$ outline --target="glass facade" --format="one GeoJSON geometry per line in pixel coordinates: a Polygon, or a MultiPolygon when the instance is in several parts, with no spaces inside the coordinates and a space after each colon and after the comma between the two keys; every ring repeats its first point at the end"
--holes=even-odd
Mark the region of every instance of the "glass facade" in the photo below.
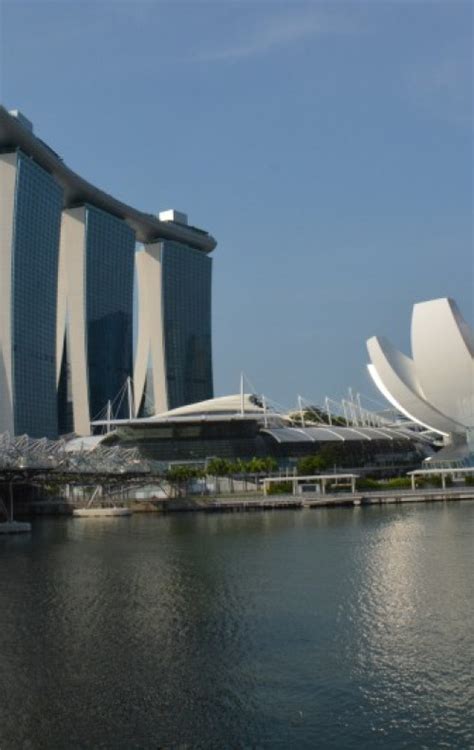
{"type": "Polygon", "coordinates": [[[62,190],[50,175],[24,154],[18,152],[17,160],[12,257],[12,330],[13,350],[12,354],[13,374],[14,434],[26,433],[32,437],[55,437],[57,432],[56,371],[56,314],[57,280],[60,226],[63,197],[62,190]]]}
{"type": "Polygon", "coordinates": [[[174,242],[163,242],[162,247],[162,300],[168,403],[168,409],[212,398],[213,387],[211,337],[211,285],[212,259],[202,252],[174,242]]]}
{"type": "Polygon", "coordinates": [[[132,331],[135,234],[123,221],[92,206],[86,206],[86,306],[89,391],[91,420],[95,418],[106,408],[108,400],[115,402],[114,417],[125,417],[128,412],[128,404],[125,396],[119,409],[117,398],[132,373],[132,331]]]}
{"type": "Polygon", "coordinates": [[[324,439],[313,441],[307,438],[302,440],[300,430],[293,427],[269,430],[256,420],[250,419],[239,420],[231,419],[212,422],[212,417],[208,416],[209,421],[190,422],[183,424],[178,421],[158,424],[137,424],[133,430],[118,430],[103,440],[105,445],[119,444],[127,448],[136,447],[143,458],[165,464],[169,462],[203,462],[214,457],[249,460],[253,457],[274,457],[282,467],[294,463],[301,457],[329,453],[337,468],[348,470],[358,468],[371,475],[380,472],[397,474],[418,466],[424,455],[419,445],[409,439],[399,438],[394,434],[393,439],[347,439],[343,442],[328,430],[324,439]]]}

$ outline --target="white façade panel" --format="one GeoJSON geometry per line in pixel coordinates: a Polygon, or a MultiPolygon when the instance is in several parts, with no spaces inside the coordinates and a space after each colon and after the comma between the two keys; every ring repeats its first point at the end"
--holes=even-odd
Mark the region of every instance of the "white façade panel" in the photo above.
{"type": "Polygon", "coordinates": [[[448,298],[441,298],[414,305],[411,330],[412,354],[421,388],[426,399],[441,411],[467,427],[474,427],[474,343],[472,331],[464,320],[454,301],[448,298]]]}
{"type": "Polygon", "coordinates": [[[151,366],[154,398],[154,407],[155,413],[161,413],[167,411],[168,407],[162,305],[161,243],[146,244],[143,250],[136,253],[136,261],[138,296],[138,331],[134,373],[134,393],[136,410],[140,408],[145,386],[148,367],[151,366]]]}
{"type": "Polygon", "coordinates": [[[147,281],[149,273],[154,269],[149,267],[149,255],[144,250],[135,253],[135,260],[137,287],[137,296],[138,300],[137,311],[138,322],[134,372],[134,398],[136,417],[143,398],[146,381],[147,370],[150,359],[150,334],[149,305],[148,297],[149,295],[149,285],[147,281]]]}
{"type": "Polygon", "coordinates": [[[370,375],[381,392],[397,409],[416,422],[445,436],[452,432],[464,434],[463,426],[450,419],[425,401],[417,378],[413,361],[408,357],[394,348],[387,340],[381,337],[373,337],[367,341],[367,347],[372,363],[368,368],[370,375]]]}
{"type": "Polygon", "coordinates": [[[0,433],[5,432],[14,433],[13,397],[12,388],[12,343],[11,298],[13,229],[17,162],[17,154],[0,154],[0,433]]]}
{"type": "Polygon", "coordinates": [[[89,390],[88,383],[86,311],[86,271],[85,240],[86,224],[84,207],[62,211],[60,247],[58,289],[57,346],[57,379],[59,380],[63,352],[64,338],[66,333],[70,370],[73,407],[74,430],[78,435],[85,436],[90,434],[89,390]]]}

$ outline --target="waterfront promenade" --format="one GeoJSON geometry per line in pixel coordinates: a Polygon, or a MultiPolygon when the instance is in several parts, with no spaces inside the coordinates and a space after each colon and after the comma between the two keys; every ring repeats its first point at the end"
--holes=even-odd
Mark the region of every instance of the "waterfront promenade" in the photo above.
{"type": "Polygon", "coordinates": [[[296,495],[291,494],[266,497],[256,496],[249,498],[243,496],[230,498],[217,498],[213,500],[170,500],[167,505],[168,511],[202,511],[206,512],[235,511],[276,510],[333,507],[347,507],[390,504],[474,500],[474,487],[461,487],[441,489],[367,491],[354,493],[342,492],[322,495],[318,493],[304,493],[304,495],[296,495]]]}
{"type": "MultiPolygon", "coordinates": [[[[474,486],[462,486],[456,487],[410,490],[370,490],[358,492],[342,492],[322,494],[318,493],[287,494],[264,496],[260,493],[237,494],[225,496],[190,495],[184,497],[135,501],[118,496],[113,500],[116,507],[127,507],[136,513],[156,512],[165,513],[197,512],[206,513],[286,510],[291,509],[295,510],[325,508],[336,508],[392,504],[450,502],[474,500],[474,486]]],[[[16,512],[20,515],[28,514],[35,515],[71,515],[78,505],[67,500],[50,499],[33,502],[26,506],[17,505],[16,512]]]]}

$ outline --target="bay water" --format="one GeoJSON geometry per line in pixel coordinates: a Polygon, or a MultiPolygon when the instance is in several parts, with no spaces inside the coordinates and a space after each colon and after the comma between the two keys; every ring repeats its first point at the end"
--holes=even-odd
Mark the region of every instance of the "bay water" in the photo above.
{"type": "Polygon", "coordinates": [[[474,502],[452,502],[414,505],[221,514],[136,515],[130,518],[89,519],[55,518],[34,521],[32,535],[0,538],[0,750],[113,749],[327,748],[331,749],[474,748],[474,502]]]}

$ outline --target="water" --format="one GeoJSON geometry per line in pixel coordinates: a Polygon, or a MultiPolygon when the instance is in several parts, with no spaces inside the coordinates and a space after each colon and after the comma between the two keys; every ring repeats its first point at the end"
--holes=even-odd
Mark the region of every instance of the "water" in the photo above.
{"type": "Polygon", "coordinates": [[[244,748],[327,749],[474,748],[474,505],[469,502],[398,507],[289,511],[228,515],[136,516],[130,519],[57,519],[36,521],[32,537],[0,538],[0,750],[75,748],[151,749],[244,748]]]}

